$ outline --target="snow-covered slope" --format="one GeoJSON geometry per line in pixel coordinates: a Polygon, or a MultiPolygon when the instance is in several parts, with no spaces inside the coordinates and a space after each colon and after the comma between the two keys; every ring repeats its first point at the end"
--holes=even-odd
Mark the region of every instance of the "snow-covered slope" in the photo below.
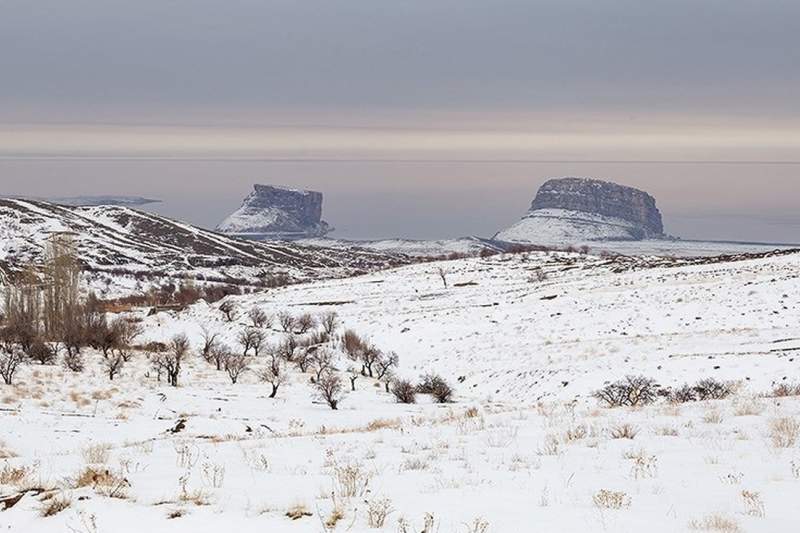
{"type": "Polygon", "coordinates": [[[156,215],[120,206],[71,207],[29,200],[0,199],[0,270],[8,276],[27,265],[41,263],[47,240],[55,233],[66,232],[75,236],[80,258],[94,287],[112,294],[129,292],[140,281],[146,284],[189,279],[211,282],[256,285],[271,275],[282,273],[294,280],[344,276],[406,262],[404,257],[367,250],[353,249],[326,249],[279,242],[252,242],[229,237],[156,215]]]}
{"type": "Polygon", "coordinates": [[[295,241],[299,244],[344,249],[356,247],[384,253],[399,254],[423,258],[443,257],[455,254],[476,256],[484,252],[500,252],[508,249],[508,243],[504,243],[476,237],[465,237],[463,238],[428,240],[392,239],[355,241],[325,238],[317,239],[307,239],[295,241]]]}
{"type": "Polygon", "coordinates": [[[496,240],[544,245],[573,245],[580,242],[610,240],[633,240],[636,229],[635,224],[625,220],[591,213],[559,209],[540,209],[529,213],[522,219],[510,227],[497,233],[494,237],[496,240]]]}
{"type": "MultiPolygon", "coordinates": [[[[343,280],[323,281],[280,289],[264,296],[235,297],[242,309],[257,305],[273,313],[288,309],[294,313],[336,310],[347,324],[372,337],[378,345],[401,355],[401,373],[412,376],[432,369],[459,379],[459,393],[470,397],[524,401],[587,396],[603,383],[629,373],[643,373],[670,385],[707,376],[748,381],[761,390],[800,370],[800,360],[792,356],[800,350],[800,304],[800,253],[685,261],[663,259],[605,258],[558,253],[529,253],[416,265],[343,280]],[[437,270],[444,268],[449,287],[444,287],[437,270]]],[[[152,340],[163,340],[176,330],[193,332],[197,341],[201,325],[219,321],[219,311],[200,305],[174,317],[158,316],[148,319],[147,329],[152,340]]],[[[235,344],[235,328],[226,328],[229,343],[235,344]]]]}

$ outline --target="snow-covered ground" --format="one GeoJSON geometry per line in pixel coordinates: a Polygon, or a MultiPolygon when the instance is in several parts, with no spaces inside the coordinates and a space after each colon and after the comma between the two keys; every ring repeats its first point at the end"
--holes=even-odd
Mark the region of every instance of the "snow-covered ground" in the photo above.
{"type": "MultiPolygon", "coordinates": [[[[400,405],[377,383],[363,376],[334,412],[315,399],[309,375],[295,370],[274,400],[257,376],[267,359],[261,355],[236,386],[197,356],[189,360],[177,389],[158,383],[142,351],[112,383],[101,373],[98,354],[89,352],[89,370],[75,375],[56,367],[25,366],[16,386],[0,388],[0,470],[0,494],[12,493],[23,485],[48,489],[38,497],[31,493],[0,515],[0,526],[7,531],[298,531],[486,532],[685,531],[792,532],[800,527],[795,507],[800,493],[800,398],[764,397],[778,383],[800,382],[800,254],[681,266],[644,268],[644,264],[571,254],[529,253],[421,264],[346,279],[321,281],[232,298],[242,318],[227,323],[218,308],[201,302],[180,313],[138,314],[145,330],[137,342],[164,341],[186,332],[197,352],[203,326],[236,347],[236,335],[247,325],[246,312],[257,305],[272,314],[336,311],[343,325],[369,337],[379,348],[400,355],[399,375],[415,379],[427,370],[442,373],[456,388],[455,403],[439,406],[423,395],[416,405],[400,405]],[[640,408],[605,408],[590,396],[593,391],[628,374],[644,374],[666,388],[709,377],[736,382],[737,393],[727,399],[674,405],[662,401],[640,408]],[[76,476],[88,466],[124,481],[118,490],[96,482],[77,489],[76,476]],[[70,506],[51,517],[40,517],[45,497],[69,498],[70,506]],[[385,504],[391,511],[382,528],[370,527],[370,516],[385,504]],[[3,465],[27,469],[27,482],[2,477],[3,465]],[[798,423],[796,441],[775,439],[788,433],[798,423]],[[179,419],[186,427],[172,433],[179,419]]],[[[285,338],[276,322],[268,332],[271,344],[285,338]]],[[[336,368],[345,373],[349,361],[341,357],[336,368]]]]}

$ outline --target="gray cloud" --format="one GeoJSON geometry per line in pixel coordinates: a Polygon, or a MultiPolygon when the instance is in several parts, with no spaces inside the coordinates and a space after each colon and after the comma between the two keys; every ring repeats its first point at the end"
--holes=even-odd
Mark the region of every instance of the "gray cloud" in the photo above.
{"type": "Polygon", "coordinates": [[[180,110],[188,116],[203,109],[234,110],[377,108],[418,109],[549,109],[686,110],[797,114],[800,73],[797,64],[800,4],[789,0],[652,0],[479,1],[441,0],[314,2],[291,0],[181,0],[128,2],[120,0],[5,0],[0,21],[0,70],[4,74],[0,102],[5,107],[56,109],[65,114],[113,117],[124,110],[180,110]]]}

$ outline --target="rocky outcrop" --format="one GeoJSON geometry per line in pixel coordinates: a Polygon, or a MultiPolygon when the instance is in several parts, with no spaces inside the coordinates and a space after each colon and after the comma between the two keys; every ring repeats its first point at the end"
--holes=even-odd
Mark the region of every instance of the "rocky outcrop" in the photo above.
{"type": "Polygon", "coordinates": [[[216,227],[218,231],[240,237],[259,240],[289,240],[305,238],[321,237],[334,229],[321,219],[323,196],[320,192],[257,184],[252,192],[245,199],[241,207],[216,227]]]}
{"type": "Polygon", "coordinates": [[[661,214],[656,205],[655,199],[647,193],[638,189],[596,179],[567,177],[567,178],[551,179],[542,185],[532,203],[530,211],[546,209],[561,209],[588,213],[620,219],[631,223],[641,228],[642,238],[662,236],[664,230],[661,214]]]}
{"type": "Polygon", "coordinates": [[[498,233],[495,238],[499,240],[545,244],[571,244],[577,242],[603,240],[638,240],[664,237],[664,229],[661,215],[652,196],[641,190],[595,179],[568,177],[548,180],[539,190],[528,211],[521,221],[509,228],[498,233]]]}

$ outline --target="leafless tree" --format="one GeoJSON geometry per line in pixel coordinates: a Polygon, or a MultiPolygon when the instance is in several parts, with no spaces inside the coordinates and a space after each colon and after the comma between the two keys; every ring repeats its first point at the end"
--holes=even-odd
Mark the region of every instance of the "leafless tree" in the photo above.
{"type": "Polygon", "coordinates": [[[222,314],[227,322],[233,322],[237,315],[237,309],[235,304],[231,300],[226,300],[220,304],[219,309],[222,314]]]}
{"type": "Polygon", "coordinates": [[[453,389],[445,379],[436,374],[427,374],[422,377],[420,382],[416,388],[417,393],[430,394],[439,403],[447,403],[451,401],[454,393],[453,389]]]}
{"type": "Polygon", "coordinates": [[[342,349],[352,361],[357,361],[361,359],[361,353],[367,344],[365,340],[354,331],[349,329],[344,332],[342,339],[342,349]]]}
{"type": "Polygon", "coordinates": [[[247,371],[249,367],[247,356],[240,354],[228,354],[224,360],[224,368],[231,380],[232,384],[236,384],[241,374],[247,371]]]}
{"type": "Polygon", "coordinates": [[[373,369],[376,365],[383,357],[382,352],[376,347],[372,345],[366,345],[361,352],[361,361],[364,369],[369,377],[374,377],[374,371],[373,369]]]}
{"type": "Polygon", "coordinates": [[[254,352],[255,356],[258,356],[264,344],[265,336],[260,330],[253,328],[247,328],[242,330],[237,337],[239,343],[243,349],[243,355],[247,356],[251,348],[254,352]]]}
{"type": "Polygon", "coordinates": [[[45,250],[45,263],[44,270],[45,278],[44,289],[42,293],[42,319],[45,336],[49,338],[57,338],[60,334],[61,325],[74,320],[75,315],[79,314],[78,308],[82,305],[80,298],[79,286],[81,267],[77,257],[77,248],[72,236],[64,233],[57,233],[50,237],[45,250]]]}
{"type": "Polygon", "coordinates": [[[19,366],[24,362],[25,358],[24,353],[15,347],[12,350],[8,351],[4,349],[0,352],[0,375],[6,385],[12,385],[14,376],[19,366]]]}
{"type": "Polygon", "coordinates": [[[72,353],[66,352],[62,359],[62,364],[64,368],[70,371],[78,373],[83,371],[85,367],[83,357],[80,353],[72,353]]]}
{"type": "Polygon", "coordinates": [[[315,346],[299,346],[295,351],[293,361],[301,372],[305,373],[314,361],[316,353],[319,347],[315,346]]]}
{"type": "Polygon", "coordinates": [[[254,328],[268,328],[272,326],[272,316],[263,311],[260,307],[254,307],[248,312],[248,316],[254,328]]]}
{"type": "Polygon", "coordinates": [[[279,387],[286,382],[287,378],[286,365],[285,360],[276,353],[271,354],[269,365],[260,375],[261,379],[271,385],[272,389],[269,397],[272,398],[276,397],[279,387]]]}
{"type": "Polygon", "coordinates": [[[409,380],[396,380],[391,387],[391,391],[398,403],[411,404],[416,403],[416,388],[409,380]]]}
{"type": "Polygon", "coordinates": [[[305,313],[296,318],[295,322],[295,326],[299,334],[305,334],[316,326],[316,322],[313,316],[309,313],[305,313]]]}
{"type": "Polygon", "coordinates": [[[121,352],[115,353],[111,352],[103,357],[103,365],[110,380],[113,380],[115,376],[119,374],[124,366],[125,360],[121,352]]]}
{"type": "Polygon", "coordinates": [[[290,334],[286,336],[284,341],[278,345],[275,349],[280,356],[285,360],[291,362],[296,354],[298,346],[298,342],[294,335],[290,334]]]}
{"type": "Polygon", "coordinates": [[[329,337],[332,336],[339,324],[339,320],[338,315],[335,311],[328,311],[321,316],[320,321],[324,332],[328,334],[329,337]]]}
{"type": "Polygon", "coordinates": [[[225,359],[233,352],[226,344],[216,342],[211,348],[206,360],[210,363],[213,364],[218,371],[223,369],[225,359]]]}
{"type": "Polygon", "coordinates": [[[334,354],[332,351],[323,347],[319,347],[314,352],[311,361],[315,372],[317,380],[321,379],[322,374],[328,371],[332,370],[333,364],[335,359],[334,354]]]}
{"type": "Polygon", "coordinates": [[[323,400],[332,410],[337,410],[343,394],[343,389],[342,382],[339,376],[332,371],[328,370],[322,374],[320,378],[316,380],[315,385],[319,398],[323,400]]]}
{"type": "Polygon", "coordinates": [[[162,371],[166,373],[169,384],[174,387],[178,387],[178,380],[181,370],[182,364],[189,352],[189,341],[185,334],[181,334],[173,337],[169,344],[168,351],[156,354],[152,360],[160,376],[162,371]]]}
{"type": "Polygon", "coordinates": [[[448,287],[447,278],[446,279],[447,273],[443,267],[438,267],[437,269],[437,273],[441,279],[445,289],[446,288],[448,287]]]}
{"type": "Polygon", "coordinates": [[[53,349],[49,345],[37,337],[31,344],[27,352],[28,357],[32,360],[38,362],[43,365],[48,364],[53,364],[56,359],[56,355],[53,349]]]}
{"type": "MultiPolygon", "coordinates": [[[[211,333],[204,325],[201,329],[202,333],[203,344],[201,348],[201,357],[208,362],[214,361],[213,355],[219,345],[219,333],[211,333]]],[[[221,370],[220,361],[217,361],[217,370],[221,370]]]]}
{"type": "Polygon", "coordinates": [[[288,333],[292,333],[294,331],[295,321],[294,317],[290,313],[283,311],[278,314],[278,320],[284,332],[288,333]]]}
{"type": "Polygon", "coordinates": [[[350,381],[351,389],[354,392],[356,388],[355,384],[357,380],[361,375],[360,369],[355,366],[350,366],[348,369],[348,377],[350,381]]]}
{"type": "Polygon", "coordinates": [[[386,354],[381,354],[375,362],[376,372],[376,379],[382,380],[398,366],[399,362],[399,356],[393,352],[386,354]]]}

